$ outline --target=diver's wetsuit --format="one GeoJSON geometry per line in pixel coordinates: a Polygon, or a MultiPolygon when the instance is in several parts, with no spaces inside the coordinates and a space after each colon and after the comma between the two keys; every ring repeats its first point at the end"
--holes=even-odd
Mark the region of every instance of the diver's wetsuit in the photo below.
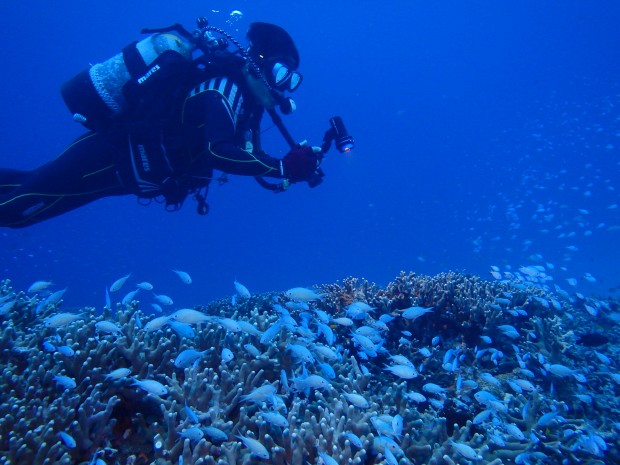
{"type": "Polygon", "coordinates": [[[184,97],[181,105],[176,105],[174,113],[159,121],[118,126],[104,131],[87,133],[76,140],[57,158],[34,170],[26,171],[0,168],[0,226],[16,228],[24,227],[61,214],[106,196],[134,194],[143,198],[164,197],[168,207],[178,208],[188,194],[208,185],[214,170],[241,175],[282,177],[280,160],[266,155],[259,147],[259,126],[263,111],[247,88],[244,80],[238,74],[233,77],[204,77],[184,97]]]}

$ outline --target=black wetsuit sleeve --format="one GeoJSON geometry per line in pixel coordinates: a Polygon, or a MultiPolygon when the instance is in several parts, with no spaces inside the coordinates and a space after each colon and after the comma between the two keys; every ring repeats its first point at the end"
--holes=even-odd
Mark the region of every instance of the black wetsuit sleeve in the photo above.
{"type": "Polygon", "coordinates": [[[210,143],[208,149],[212,163],[213,168],[227,173],[243,175],[257,176],[282,177],[281,160],[262,153],[253,152],[244,150],[232,143],[228,142],[217,142],[215,143],[210,143]]]}

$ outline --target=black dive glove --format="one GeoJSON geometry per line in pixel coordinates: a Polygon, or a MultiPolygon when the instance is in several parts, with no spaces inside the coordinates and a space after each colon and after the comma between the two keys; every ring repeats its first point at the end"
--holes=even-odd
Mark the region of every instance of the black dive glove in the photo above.
{"type": "Polygon", "coordinates": [[[294,183],[302,181],[309,181],[315,178],[319,169],[320,164],[323,157],[320,147],[301,146],[293,148],[282,160],[282,171],[283,177],[294,183]]]}

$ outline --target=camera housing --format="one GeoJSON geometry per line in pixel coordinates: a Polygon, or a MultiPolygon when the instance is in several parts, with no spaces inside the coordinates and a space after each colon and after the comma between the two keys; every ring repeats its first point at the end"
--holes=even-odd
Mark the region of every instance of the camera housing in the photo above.
{"type": "Polygon", "coordinates": [[[354,148],[354,139],[348,132],[341,117],[339,116],[335,116],[329,119],[330,127],[326,132],[323,139],[323,143],[321,147],[323,153],[326,153],[329,149],[333,140],[337,150],[341,153],[346,153],[350,151],[354,148]]]}

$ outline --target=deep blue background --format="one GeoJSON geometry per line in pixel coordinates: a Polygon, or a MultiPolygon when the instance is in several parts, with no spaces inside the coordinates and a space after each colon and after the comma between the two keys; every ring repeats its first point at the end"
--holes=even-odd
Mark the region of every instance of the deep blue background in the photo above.
{"type": "MultiPolygon", "coordinates": [[[[211,213],[205,218],[195,215],[195,204],[189,200],[180,213],[167,213],[159,204],[141,208],[133,197],[105,199],[26,230],[0,230],[0,277],[11,278],[20,290],[39,279],[52,279],[58,288],[67,287],[67,305],[102,305],[104,287],[130,271],[136,281],[148,280],[183,307],[232,294],[235,277],[255,292],[331,282],[353,274],[384,285],[402,269],[426,273],[459,270],[488,276],[491,264],[502,267],[552,263],[555,283],[570,291],[607,293],[620,283],[620,220],[618,148],[620,144],[620,64],[620,4],[610,1],[471,1],[418,2],[310,1],[120,2],[66,1],[56,5],[39,0],[26,2],[5,2],[0,8],[4,40],[0,52],[0,118],[0,166],[32,168],[57,155],[81,130],[64,106],[58,91],[61,83],[91,63],[106,59],[140,36],[140,29],[181,22],[191,29],[197,16],[204,15],[242,40],[250,22],[258,20],[278,23],[291,32],[301,52],[304,83],[295,96],[299,111],[285,120],[294,136],[319,144],[330,116],[341,114],[358,144],[352,155],[329,154],[322,167],[327,174],[324,183],[312,191],[304,183],[278,196],[263,190],[251,179],[231,176],[231,182],[210,192],[211,213]],[[195,282],[188,288],[169,271],[172,267],[188,271],[195,282]],[[240,21],[229,20],[233,8],[245,13],[240,21]],[[571,288],[564,279],[577,278],[578,288],[571,288]],[[592,273],[597,283],[584,281],[583,273],[592,273]]],[[[266,119],[265,148],[276,156],[284,155],[287,147],[266,119]]]]}

